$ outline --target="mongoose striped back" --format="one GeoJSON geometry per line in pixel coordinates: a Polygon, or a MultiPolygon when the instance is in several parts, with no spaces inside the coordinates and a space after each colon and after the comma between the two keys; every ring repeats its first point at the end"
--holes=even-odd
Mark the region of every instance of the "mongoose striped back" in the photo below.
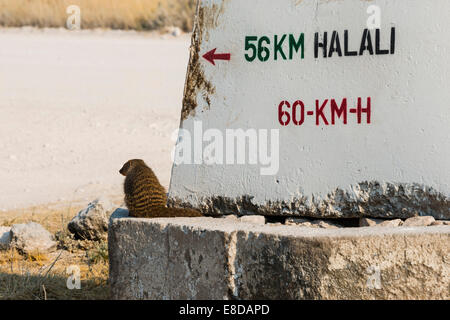
{"type": "Polygon", "coordinates": [[[191,209],[171,208],[166,207],[167,198],[165,189],[161,184],[151,168],[148,167],[143,160],[138,159],[134,159],[126,162],[119,172],[126,177],[124,183],[125,203],[132,217],[146,217],[150,218],[163,217],[199,217],[203,215],[199,211],[191,209]]]}

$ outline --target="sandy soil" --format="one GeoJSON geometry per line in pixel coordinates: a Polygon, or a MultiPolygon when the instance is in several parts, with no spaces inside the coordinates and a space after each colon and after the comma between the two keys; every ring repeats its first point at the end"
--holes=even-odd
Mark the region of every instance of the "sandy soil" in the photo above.
{"type": "Polygon", "coordinates": [[[0,29],[0,210],[8,210],[46,203],[69,202],[87,202],[101,195],[106,195],[114,198],[121,197],[123,177],[117,173],[123,163],[130,158],[142,158],[155,170],[163,185],[168,186],[170,178],[171,162],[170,154],[174,144],[171,138],[173,131],[178,128],[184,82],[188,58],[189,36],[185,35],[178,38],[153,34],[117,31],[92,31],[40,30],[24,29],[0,29]]]}

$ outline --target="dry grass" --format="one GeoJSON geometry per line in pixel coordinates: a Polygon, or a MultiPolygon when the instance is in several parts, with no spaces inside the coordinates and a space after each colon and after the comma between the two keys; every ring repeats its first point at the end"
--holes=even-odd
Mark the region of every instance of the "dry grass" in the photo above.
{"type": "Polygon", "coordinates": [[[62,206],[38,206],[30,208],[0,213],[0,226],[33,221],[41,224],[54,235],[58,243],[58,251],[44,254],[39,252],[32,253],[25,256],[20,254],[15,250],[0,251],[0,299],[84,299],[109,299],[108,272],[108,251],[106,242],[99,242],[75,240],[67,230],[67,224],[73,216],[77,214],[82,206],[62,206]],[[75,289],[71,290],[67,288],[67,279],[71,275],[67,273],[67,268],[74,265],[80,268],[81,290],[75,289]]]}
{"type": "Polygon", "coordinates": [[[65,27],[68,16],[66,10],[69,5],[78,5],[81,10],[81,25],[82,29],[97,28],[128,29],[139,30],[152,30],[170,26],[176,26],[181,28],[185,31],[191,31],[195,10],[196,0],[0,0],[0,25],[10,27],[32,26],[39,27],[65,27]]]}
{"type": "Polygon", "coordinates": [[[65,251],[60,251],[45,255],[41,255],[39,260],[35,260],[28,258],[22,256],[14,250],[9,250],[0,253],[0,299],[16,300],[20,299],[33,300],[47,300],[60,299],[67,300],[80,299],[84,300],[97,299],[109,299],[109,289],[107,281],[108,273],[108,263],[104,261],[92,264],[86,259],[86,254],[81,252],[76,254],[65,251]],[[67,268],[73,265],[78,266],[80,270],[81,289],[68,289],[67,284],[67,279],[71,275],[67,273],[67,268]]]}
{"type": "Polygon", "coordinates": [[[40,224],[50,232],[54,234],[58,231],[65,230],[69,221],[85,206],[77,205],[72,206],[70,205],[61,207],[57,205],[42,205],[40,206],[35,206],[28,208],[12,210],[5,212],[0,212],[0,226],[10,226],[14,224],[31,222],[35,222],[40,224]]]}

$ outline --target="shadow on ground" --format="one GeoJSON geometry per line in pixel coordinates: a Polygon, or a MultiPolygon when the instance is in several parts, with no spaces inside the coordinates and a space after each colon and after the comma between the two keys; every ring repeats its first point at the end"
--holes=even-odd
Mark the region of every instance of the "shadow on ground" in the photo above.
{"type": "MultiPolygon", "coordinates": [[[[68,279],[61,276],[53,275],[42,276],[27,274],[16,274],[0,273],[0,299],[3,300],[102,300],[109,299],[109,285],[100,279],[86,280],[81,280],[81,289],[68,289],[67,285],[68,279]]],[[[68,280],[72,283],[74,281],[68,280]]]]}

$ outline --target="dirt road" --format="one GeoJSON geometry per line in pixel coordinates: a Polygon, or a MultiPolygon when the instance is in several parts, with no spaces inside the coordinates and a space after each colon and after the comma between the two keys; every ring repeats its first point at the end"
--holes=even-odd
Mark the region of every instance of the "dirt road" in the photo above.
{"type": "Polygon", "coordinates": [[[0,29],[0,211],[53,202],[89,201],[100,195],[121,196],[123,178],[118,172],[122,164],[130,158],[143,158],[153,167],[165,186],[169,184],[171,165],[170,153],[174,143],[171,138],[173,131],[178,128],[184,82],[188,58],[189,36],[175,37],[116,31],[94,31],[38,30],[37,29],[0,29]]]}

